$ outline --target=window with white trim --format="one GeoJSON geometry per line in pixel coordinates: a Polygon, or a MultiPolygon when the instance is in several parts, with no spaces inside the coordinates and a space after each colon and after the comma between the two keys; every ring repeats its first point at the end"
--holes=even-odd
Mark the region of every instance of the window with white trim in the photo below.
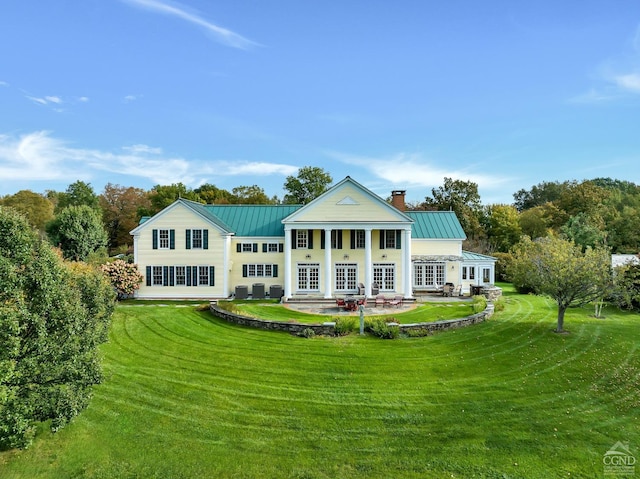
{"type": "Polygon", "coordinates": [[[243,267],[243,277],[277,277],[277,265],[271,264],[244,264],[243,267]]]}
{"type": "Polygon", "coordinates": [[[414,263],[413,267],[414,273],[413,278],[414,288],[436,288],[444,285],[445,281],[445,263],[414,263]]]}
{"type": "Polygon", "coordinates": [[[279,243],[275,242],[273,243],[267,243],[267,252],[271,253],[275,253],[279,252],[279,243]]]}
{"type": "Polygon", "coordinates": [[[163,266],[153,266],[152,269],[152,285],[157,286],[161,286],[164,284],[164,280],[163,271],[164,270],[163,266]]]}
{"type": "Polygon", "coordinates": [[[364,249],[365,247],[365,231],[363,230],[356,230],[355,233],[355,248],[358,249],[364,249]]]}
{"type": "Polygon", "coordinates": [[[175,266],[175,273],[174,271],[175,279],[175,285],[178,286],[183,286],[187,284],[186,279],[186,266],[175,266]]]}
{"type": "Polygon", "coordinates": [[[463,266],[462,271],[462,279],[465,280],[474,280],[475,278],[475,266],[463,266]]]}
{"type": "Polygon", "coordinates": [[[191,232],[191,248],[194,249],[202,249],[203,247],[203,230],[201,229],[192,229],[191,232]]]}
{"type": "Polygon", "coordinates": [[[300,229],[296,230],[296,248],[301,249],[307,249],[308,247],[308,230],[304,229],[300,229]]]}
{"type": "Polygon", "coordinates": [[[201,286],[208,286],[209,284],[209,266],[198,266],[198,285],[201,286]]]}
{"type": "Polygon", "coordinates": [[[253,252],[253,243],[241,243],[241,252],[253,252]]]}
{"type": "Polygon", "coordinates": [[[379,287],[380,291],[395,291],[395,264],[391,263],[373,263],[373,282],[377,283],[379,287]]]}
{"type": "Polygon", "coordinates": [[[158,245],[159,249],[169,249],[170,247],[170,234],[169,229],[159,229],[158,232],[158,245]]]}

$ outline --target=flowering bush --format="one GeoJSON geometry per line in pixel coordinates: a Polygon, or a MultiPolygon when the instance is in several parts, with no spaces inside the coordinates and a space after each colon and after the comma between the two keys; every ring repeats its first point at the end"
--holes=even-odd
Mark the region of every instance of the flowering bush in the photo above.
{"type": "Polygon", "coordinates": [[[140,286],[143,280],[143,275],[140,273],[136,264],[128,263],[120,259],[103,265],[101,267],[104,274],[108,277],[118,294],[118,299],[124,299],[131,296],[140,286]]]}

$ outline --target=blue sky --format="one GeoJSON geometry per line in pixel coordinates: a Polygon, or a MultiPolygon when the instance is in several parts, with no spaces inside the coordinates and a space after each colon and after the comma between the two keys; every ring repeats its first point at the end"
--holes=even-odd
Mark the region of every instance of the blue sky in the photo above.
{"type": "Polygon", "coordinates": [[[541,182],[608,177],[640,183],[640,3],[636,0],[444,1],[334,0],[313,2],[282,0],[184,0],[179,3],[166,0],[5,0],[0,14],[0,196],[26,189],[63,191],[76,180],[88,181],[99,194],[106,183],[150,189],[154,185],[182,182],[193,188],[208,182],[225,189],[256,184],[282,198],[285,178],[304,166],[320,166],[337,182],[349,175],[385,198],[392,189],[407,189],[407,201],[419,202],[448,177],[478,183],[483,204],[513,202],[513,193],[541,182]]]}

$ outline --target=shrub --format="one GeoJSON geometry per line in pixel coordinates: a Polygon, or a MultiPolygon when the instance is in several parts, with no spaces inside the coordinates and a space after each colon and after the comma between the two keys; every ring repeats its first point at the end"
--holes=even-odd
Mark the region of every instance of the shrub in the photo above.
{"type": "Polygon", "coordinates": [[[311,328],[305,328],[300,335],[306,338],[312,338],[316,336],[316,335],[315,331],[311,328]]]}
{"type": "Polygon", "coordinates": [[[398,338],[399,334],[399,326],[389,324],[385,319],[381,318],[376,318],[369,320],[366,326],[366,329],[376,336],[383,339],[394,339],[398,338]]]}
{"type": "Polygon", "coordinates": [[[486,298],[482,295],[477,295],[473,297],[473,302],[472,307],[475,314],[479,313],[485,310],[487,306],[487,302],[486,298]]]}
{"type": "Polygon", "coordinates": [[[112,285],[118,293],[118,299],[125,299],[131,296],[140,286],[144,277],[139,271],[137,265],[125,262],[124,260],[119,259],[101,266],[102,271],[109,279],[112,285]]]}
{"type": "Polygon", "coordinates": [[[358,324],[356,318],[351,316],[341,316],[336,319],[335,324],[335,334],[338,336],[342,336],[347,335],[354,331],[358,330],[358,324]]]}

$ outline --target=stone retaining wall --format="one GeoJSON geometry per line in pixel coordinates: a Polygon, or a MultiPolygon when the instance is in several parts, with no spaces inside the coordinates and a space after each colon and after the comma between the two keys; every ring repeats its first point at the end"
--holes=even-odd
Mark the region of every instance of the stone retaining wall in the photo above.
{"type": "MultiPolygon", "coordinates": [[[[278,331],[282,331],[297,335],[303,335],[305,330],[310,329],[317,335],[326,335],[331,336],[335,335],[335,322],[327,322],[320,324],[307,324],[292,322],[286,322],[270,321],[239,315],[220,308],[215,301],[210,301],[210,310],[212,314],[231,323],[261,329],[278,331]]],[[[473,325],[482,322],[492,316],[494,312],[494,305],[488,301],[486,309],[482,312],[464,318],[431,322],[407,324],[400,324],[398,325],[401,332],[411,330],[433,332],[454,329],[473,325]]]]}

